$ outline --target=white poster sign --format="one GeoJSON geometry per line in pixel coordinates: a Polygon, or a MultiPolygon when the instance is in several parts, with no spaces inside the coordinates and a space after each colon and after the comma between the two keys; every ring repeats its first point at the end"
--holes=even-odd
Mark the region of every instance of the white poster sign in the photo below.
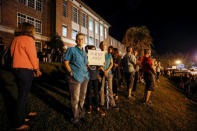
{"type": "Polygon", "coordinates": [[[88,59],[89,65],[104,65],[105,61],[105,53],[103,51],[93,50],[88,50],[88,59]]]}
{"type": "Polygon", "coordinates": [[[172,66],[172,69],[176,69],[176,66],[172,66]]]}

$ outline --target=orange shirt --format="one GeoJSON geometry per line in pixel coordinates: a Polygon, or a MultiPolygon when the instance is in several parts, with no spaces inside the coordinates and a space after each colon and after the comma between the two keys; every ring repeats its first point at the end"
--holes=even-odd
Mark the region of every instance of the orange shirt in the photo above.
{"type": "Polygon", "coordinates": [[[12,42],[11,49],[11,55],[13,58],[13,68],[21,68],[34,69],[38,69],[39,67],[39,62],[37,56],[36,47],[33,38],[29,36],[24,35],[15,37],[12,42]]]}

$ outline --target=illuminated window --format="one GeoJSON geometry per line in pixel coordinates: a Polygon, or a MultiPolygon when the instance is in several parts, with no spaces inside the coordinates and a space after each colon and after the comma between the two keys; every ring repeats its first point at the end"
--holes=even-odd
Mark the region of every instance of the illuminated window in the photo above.
{"type": "Polygon", "coordinates": [[[93,37],[89,37],[89,45],[94,45],[94,38],[93,37]]]}
{"type": "Polygon", "coordinates": [[[100,25],[100,36],[103,37],[103,27],[104,26],[100,25]]]}
{"type": "Polygon", "coordinates": [[[75,41],[76,37],[76,36],[78,32],[76,30],[72,30],[72,39],[74,39],[75,41]]]}
{"type": "Polygon", "coordinates": [[[107,39],[107,29],[105,27],[105,39],[107,39]]]}
{"type": "Polygon", "coordinates": [[[95,34],[99,34],[99,27],[98,22],[95,21],[95,34]]]}
{"type": "Polygon", "coordinates": [[[62,28],[62,36],[66,37],[67,35],[67,26],[63,25],[62,28]]]}
{"type": "Polygon", "coordinates": [[[93,31],[93,19],[89,17],[89,31],[93,31]]]}

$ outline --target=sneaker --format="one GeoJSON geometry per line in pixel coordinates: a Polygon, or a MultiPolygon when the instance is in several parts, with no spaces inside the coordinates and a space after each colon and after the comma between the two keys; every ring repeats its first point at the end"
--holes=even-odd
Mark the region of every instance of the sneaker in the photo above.
{"type": "Polygon", "coordinates": [[[100,116],[105,116],[105,112],[100,108],[97,108],[97,111],[102,115],[100,116]]]}
{"type": "Polygon", "coordinates": [[[79,128],[80,126],[80,121],[77,119],[71,118],[71,123],[72,123],[74,127],[79,128]]]}
{"type": "Polygon", "coordinates": [[[133,95],[131,96],[136,97],[134,93],[131,94],[133,95]]]}
{"type": "Polygon", "coordinates": [[[30,127],[28,125],[24,124],[19,127],[15,129],[17,130],[28,130],[30,127]]]}
{"type": "Polygon", "coordinates": [[[144,105],[151,106],[152,104],[152,102],[150,101],[146,102],[144,102],[144,105]]]}
{"type": "Polygon", "coordinates": [[[92,111],[92,107],[89,107],[89,109],[87,111],[88,114],[91,114],[92,111]]]}
{"type": "Polygon", "coordinates": [[[37,112],[31,112],[27,115],[30,116],[37,116],[37,112]]]}

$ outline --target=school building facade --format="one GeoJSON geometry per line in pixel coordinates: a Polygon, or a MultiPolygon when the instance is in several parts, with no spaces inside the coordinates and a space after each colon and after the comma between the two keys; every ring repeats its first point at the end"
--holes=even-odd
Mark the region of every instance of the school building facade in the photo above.
{"type": "Polygon", "coordinates": [[[71,47],[76,45],[75,41],[76,33],[80,32],[85,34],[85,45],[89,44],[90,45],[95,45],[98,49],[100,41],[105,41],[110,45],[115,45],[122,48],[122,44],[109,35],[109,29],[111,25],[84,3],[80,0],[0,0],[0,36],[3,40],[3,44],[9,45],[14,36],[14,31],[20,23],[28,22],[34,25],[36,29],[35,43],[37,48],[37,51],[41,51],[44,45],[49,41],[56,35],[59,35],[64,43],[65,48],[71,47]]]}

